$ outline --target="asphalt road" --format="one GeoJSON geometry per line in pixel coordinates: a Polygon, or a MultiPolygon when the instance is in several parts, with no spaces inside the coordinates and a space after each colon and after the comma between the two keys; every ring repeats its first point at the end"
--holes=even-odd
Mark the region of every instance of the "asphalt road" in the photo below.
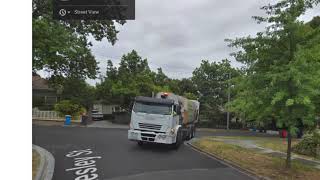
{"type": "MultiPolygon", "coordinates": [[[[66,180],[97,179],[102,180],[106,179],[119,180],[158,180],[162,179],[191,180],[207,180],[219,179],[224,180],[237,179],[242,180],[251,178],[234,169],[227,166],[194,150],[186,145],[182,145],[177,151],[161,145],[147,145],[141,148],[134,142],[127,141],[127,130],[123,129],[110,129],[96,128],[74,127],[40,126],[33,125],[33,143],[46,149],[54,155],[55,159],[55,168],[53,180],[66,180]],[[79,163],[81,158],[91,159],[94,164],[88,165],[79,163]],[[83,152],[75,157],[67,157],[67,155],[76,155],[77,152],[83,152]],[[91,167],[97,168],[95,172],[92,168],[90,172],[84,170],[91,167]],[[86,150],[92,153],[85,153],[80,150],[86,150]],[[76,173],[80,169],[84,171],[76,173]],[[95,174],[99,177],[93,178],[95,174]],[[76,151],[72,153],[69,152],[76,151]]],[[[197,136],[209,135],[200,131],[197,136]]]]}

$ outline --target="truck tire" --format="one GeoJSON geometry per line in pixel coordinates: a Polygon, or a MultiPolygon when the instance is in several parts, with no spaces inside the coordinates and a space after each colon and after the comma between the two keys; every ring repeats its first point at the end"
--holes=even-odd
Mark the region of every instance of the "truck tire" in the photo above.
{"type": "Polygon", "coordinates": [[[193,128],[191,128],[188,132],[186,138],[186,140],[191,140],[192,138],[193,132],[193,128]]]}
{"type": "Polygon", "coordinates": [[[139,141],[137,142],[138,146],[142,147],[143,146],[143,142],[141,141],[139,141]]]}
{"type": "Polygon", "coordinates": [[[180,129],[179,129],[177,133],[176,141],[177,142],[173,144],[173,148],[177,150],[177,148],[178,150],[183,140],[183,135],[180,129]]]}

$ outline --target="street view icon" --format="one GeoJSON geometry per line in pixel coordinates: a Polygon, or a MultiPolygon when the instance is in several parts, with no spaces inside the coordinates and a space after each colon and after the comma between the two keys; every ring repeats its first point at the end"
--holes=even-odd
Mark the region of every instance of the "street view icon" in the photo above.
{"type": "Polygon", "coordinates": [[[66,14],[66,10],[64,9],[60,9],[59,14],[61,16],[65,16],[66,14]]]}
{"type": "Polygon", "coordinates": [[[79,20],[135,20],[135,0],[53,0],[53,15],[54,19],[65,20],[70,20],[74,19],[79,20]]]}

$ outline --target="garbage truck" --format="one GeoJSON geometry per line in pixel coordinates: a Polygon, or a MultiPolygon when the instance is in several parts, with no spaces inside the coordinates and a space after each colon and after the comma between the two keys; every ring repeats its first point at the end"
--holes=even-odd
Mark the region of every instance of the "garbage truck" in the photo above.
{"type": "Polygon", "coordinates": [[[169,144],[175,148],[178,148],[184,140],[190,140],[195,136],[196,126],[199,116],[199,109],[200,103],[196,100],[191,100],[173,93],[161,92],[158,92],[155,97],[147,97],[139,96],[135,98],[131,115],[130,128],[128,131],[128,140],[135,141],[141,146],[145,143],[152,143],[169,144]]]}

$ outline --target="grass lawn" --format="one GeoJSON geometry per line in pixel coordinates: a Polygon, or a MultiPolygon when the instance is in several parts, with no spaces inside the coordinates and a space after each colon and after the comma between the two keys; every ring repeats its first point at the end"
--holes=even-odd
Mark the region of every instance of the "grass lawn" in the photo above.
{"type": "MultiPolygon", "coordinates": [[[[225,129],[219,129],[205,128],[200,127],[196,130],[200,131],[213,132],[229,132],[225,129]]],[[[236,132],[240,132],[240,133],[245,131],[243,130],[233,129],[229,131],[236,132]]]]}
{"type": "Polygon", "coordinates": [[[34,179],[36,175],[40,162],[40,156],[34,149],[32,152],[32,179],[34,179]]]}
{"type": "Polygon", "coordinates": [[[236,164],[245,169],[247,169],[259,175],[271,178],[272,179],[299,179],[318,180],[320,176],[320,170],[296,161],[292,161],[292,169],[285,169],[285,160],[278,158],[269,156],[264,154],[260,154],[252,150],[246,149],[239,146],[228,144],[210,139],[204,138],[194,142],[193,144],[204,151],[212,153],[219,157],[230,161],[236,164]]]}
{"type": "MultiPolygon", "coordinates": [[[[250,140],[254,141],[257,145],[262,147],[267,148],[278,151],[285,152],[287,151],[287,140],[283,138],[277,137],[257,137],[239,136],[217,136],[216,138],[222,139],[226,139],[243,140],[250,140]]],[[[292,141],[292,146],[293,146],[299,142],[301,140],[293,138],[292,141]]]]}

